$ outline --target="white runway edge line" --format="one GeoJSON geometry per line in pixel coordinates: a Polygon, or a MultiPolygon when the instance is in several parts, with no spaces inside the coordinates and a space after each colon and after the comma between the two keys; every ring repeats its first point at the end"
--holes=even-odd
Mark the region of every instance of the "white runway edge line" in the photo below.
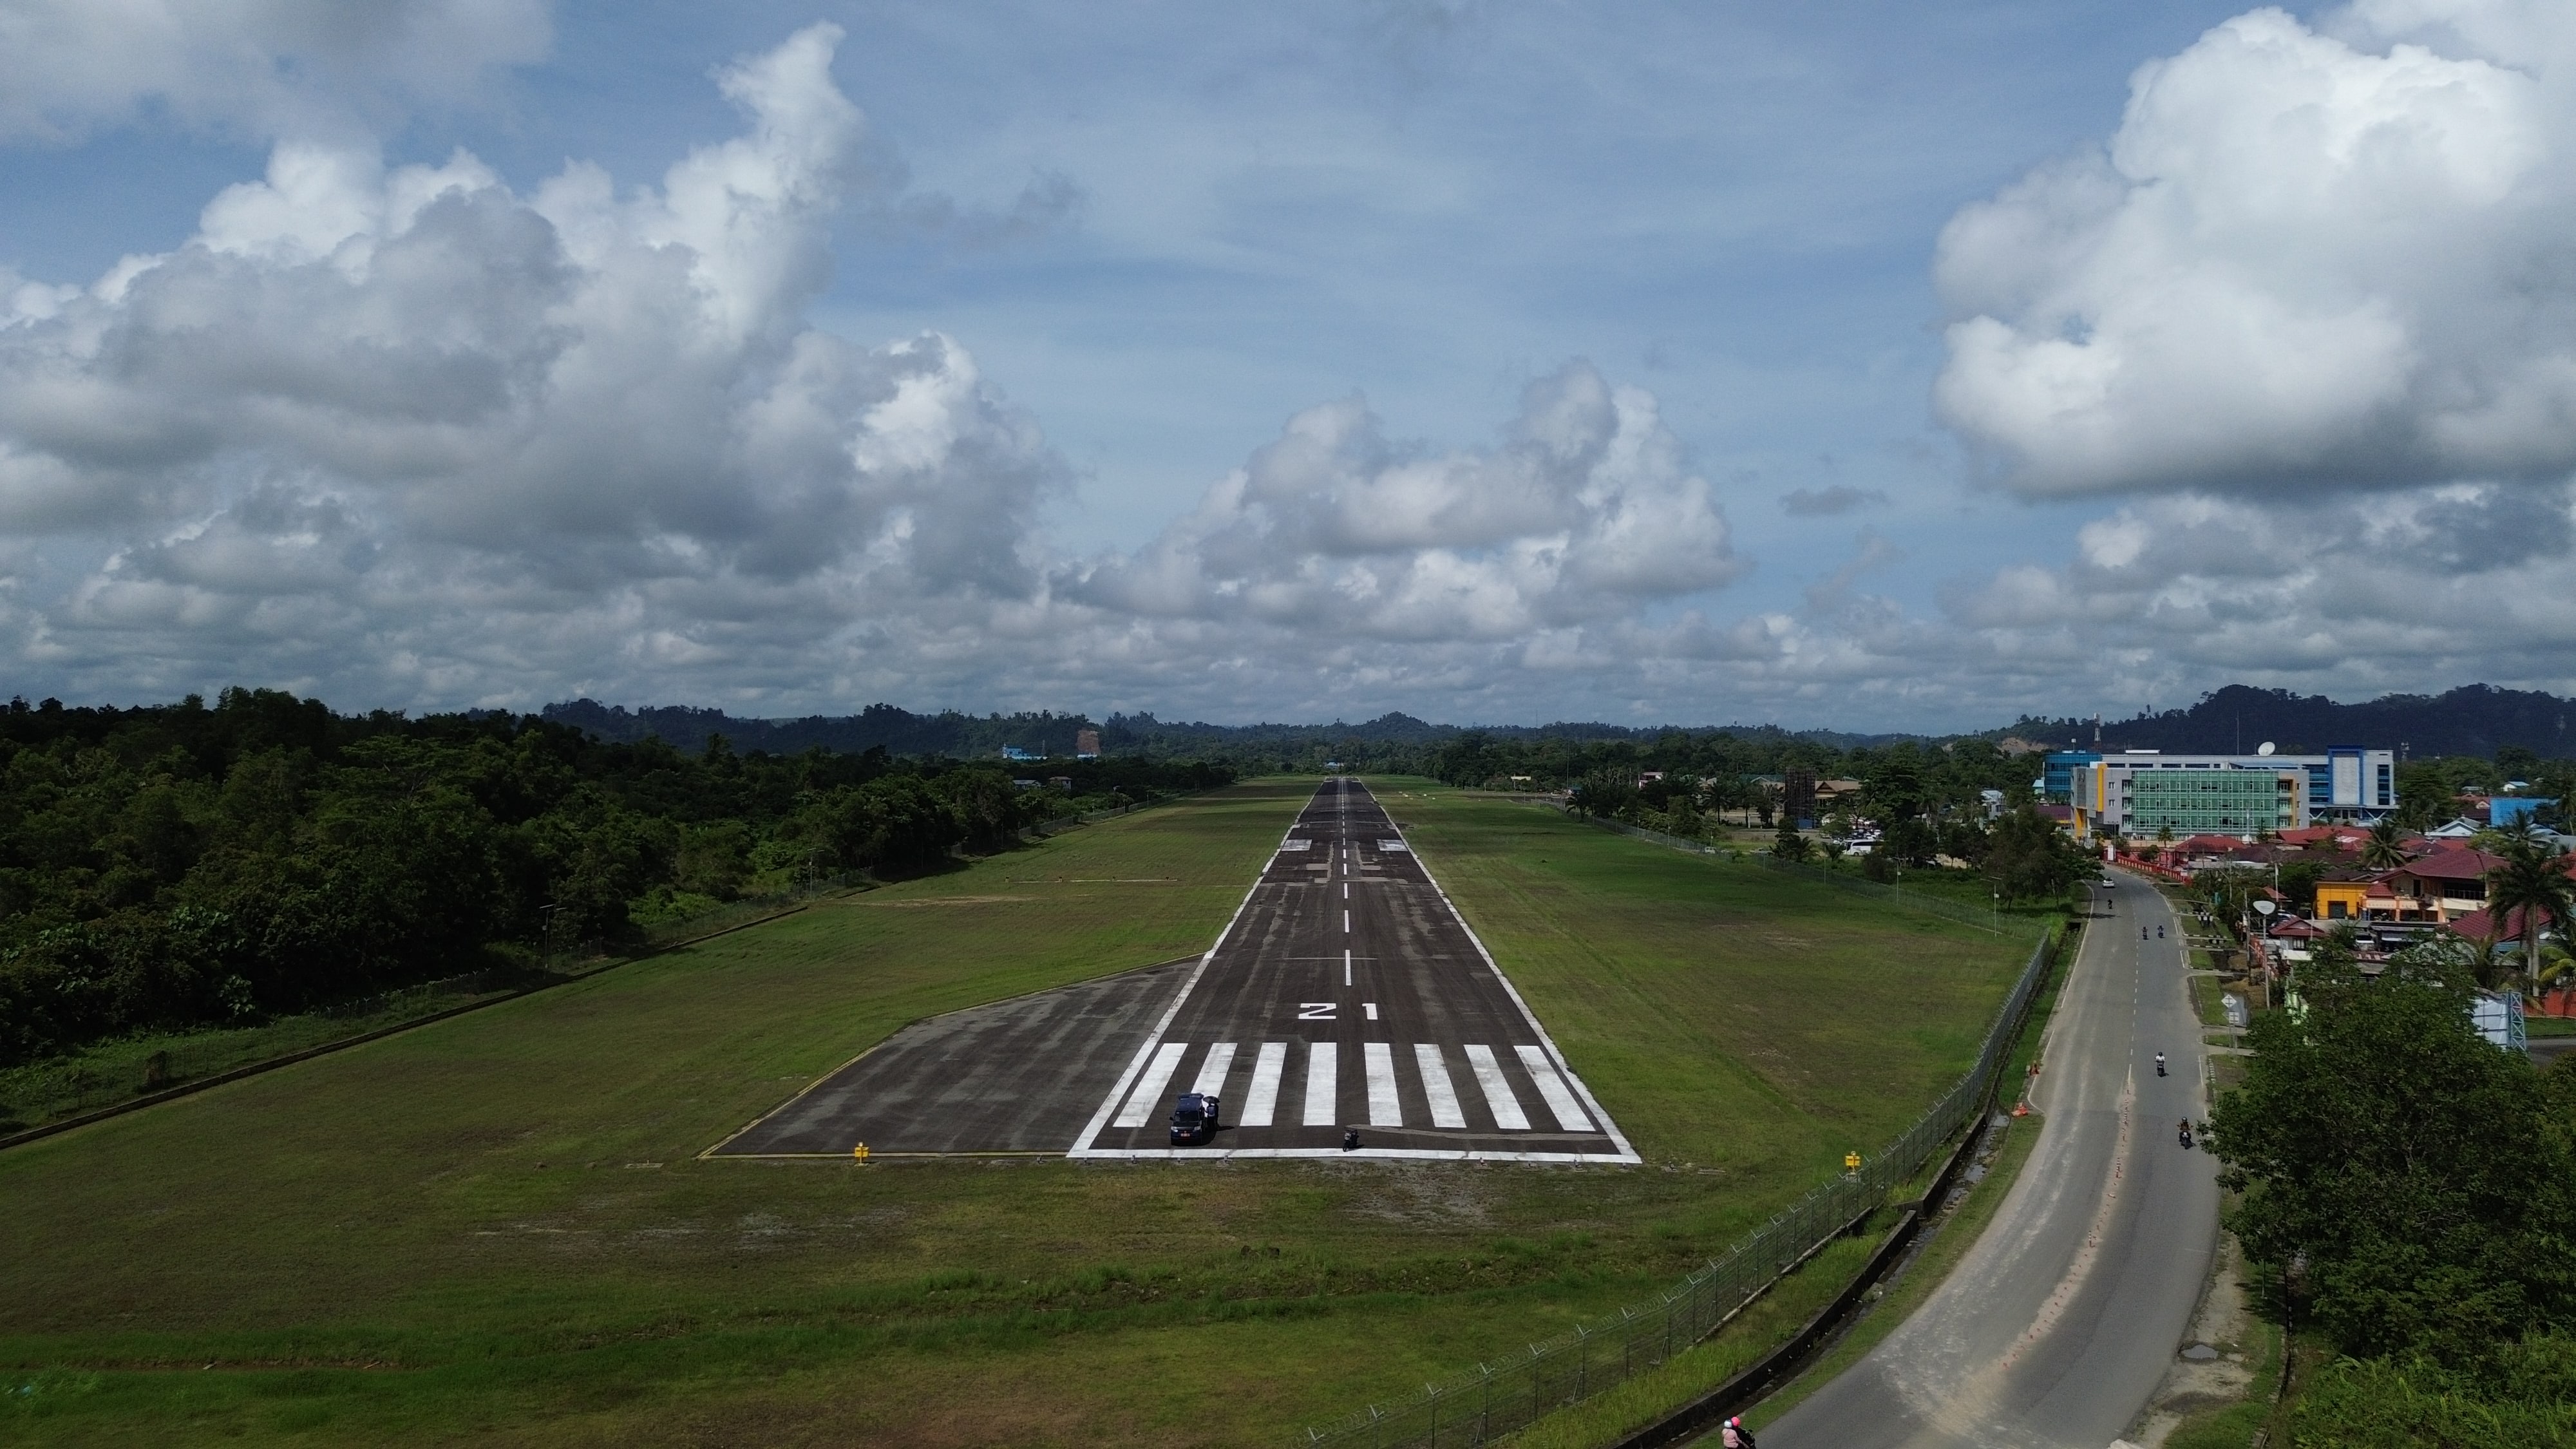
{"type": "Polygon", "coordinates": [[[1616,1156],[1577,1154],[1578,1160],[1597,1162],[1613,1160],[1633,1164],[1643,1160],[1575,1072],[1478,935],[1440,885],[1427,860],[1417,851],[1411,851],[1419,868],[1459,924],[1498,983],[1511,998],[1572,1091],[1583,1101],[1601,1131],[1619,1148],[1616,1156]]]}
{"type": "Polygon", "coordinates": [[[1237,1126],[1246,1127],[1267,1127],[1273,1124],[1277,1099],[1284,1071],[1287,1043],[1267,1042],[1261,1045],[1242,1109],[1236,1117],[1237,1126]]]}
{"type": "MultiPolygon", "coordinates": [[[[1067,1155],[1073,1157],[1122,1154],[1097,1154],[1089,1148],[1127,1093],[1135,1076],[1144,1066],[1217,953],[1239,923],[1267,875],[1266,863],[1249,887],[1223,931],[1190,972],[1121,1075],[1067,1155]]],[[[1294,821],[1282,837],[1283,844],[1298,826],[1294,821]]]]}

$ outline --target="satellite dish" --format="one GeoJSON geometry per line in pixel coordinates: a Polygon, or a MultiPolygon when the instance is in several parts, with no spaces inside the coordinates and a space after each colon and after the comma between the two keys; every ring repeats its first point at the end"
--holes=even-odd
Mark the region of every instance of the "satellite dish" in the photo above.
{"type": "Polygon", "coordinates": [[[2267,917],[2273,914],[2277,909],[2276,903],[2268,899],[2258,899],[2252,903],[2254,909],[2257,913],[2267,917]]]}
{"type": "Polygon", "coordinates": [[[2269,757],[2275,753],[2275,744],[2270,741],[2265,741],[2258,746],[2257,755],[2265,757],[2269,757]]]}

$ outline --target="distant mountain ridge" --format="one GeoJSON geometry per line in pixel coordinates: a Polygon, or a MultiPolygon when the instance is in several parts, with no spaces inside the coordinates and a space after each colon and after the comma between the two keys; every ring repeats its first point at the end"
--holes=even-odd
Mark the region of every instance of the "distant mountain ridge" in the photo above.
{"type": "MultiPolygon", "coordinates": [[[[1030,713],[971,715],[959,711],[919,714],[888,704],[872,704],[856,715],[771,719],[733,716],[721,709],[678,706],[627,708],[585,698],[543,706],[541,716],[612,742],[633,743],[656,737],[690,754],[701,751],[710,737],[721,734],[735,750],[789,754],[816,747],[852,754],[879,747],[897,755],[988,756],[1010,746],[1044,755],[1071,755],[1080,729],[1097,726],[1110,753],[1168,753],[1210,748],[1294,751],[1349,742],[1385,745],[1434,745],[1475,730],[1503,739],[1651,740],[1669,728],[1566,722],[1537,726],[1465,726],[1434,724],[1394,711],[1364,723],[1224,725],[1160,721],[1150,713],[1116,714],[1098,723],[1081,714],[1030,713]]],[[[1783,730],[1768,726],[1724,726],[1737,734],[1796,737],[1842,750],[1928,736],[1783,730]]]]}
{"type": "MultiPolygon", "coordinates": [[[[2201,752],[2250,751],[2267,740],[2287,754],[2349,745],[2406,750],[2411,756],[2468,755],[2491,757],[2502,747],[2519,746],[2546,758],[2576,757],[2576,702],[2544,692],[2501,689],[2477,683],[2436,695],[2391,694],[2365,703],[2343,704],[2326,697],[2234,685],[2215,691],[2188,708],[2149,713],[2100,725],[2100,738],[2105,749],[2141,748],[2201,752]]],[[[2051,747],[2090,746],[2096,728],[2090,719],[2024,717],[2008,733],[2051,747]]]]}

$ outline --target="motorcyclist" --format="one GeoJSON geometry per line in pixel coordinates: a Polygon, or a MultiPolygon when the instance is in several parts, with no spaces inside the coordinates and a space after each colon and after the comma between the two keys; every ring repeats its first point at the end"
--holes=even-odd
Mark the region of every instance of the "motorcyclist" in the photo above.
{"type": "Polygon", "coordinates": [[[1744,1427],[1739,1415],[1728,1419],[1722,1429],[1721,1442],[1725,1449],[1756,1449],[1754,1435],[1744,1427]]]}
{"type": "Polygon", "coordinates": [[[2165,939],[2165,927],[2159,924],[2156,929],[2156,939],[2165,939]]]}
{"type": "Polygon", "coordinates": [[[2157,1075],[2162,1077],[2167,1075],[2166,1055],[2161,1050],[2155,1053],[2154,1059],[2157,1075]]]}
{"type": "Polygon", "coordinates": [[[2141,937],[2142,941],[2148,939],[2148,928],[2142,924],[2141,929],[2141,937]]]}
{"type": "Polygon", "coordinates": [[[2188,1150],[2194,1146],[2191,1125],[2188,1119],[2182,1119],[2179,1126],[2179,1140],[2182,1147],[2188,1150]]]}

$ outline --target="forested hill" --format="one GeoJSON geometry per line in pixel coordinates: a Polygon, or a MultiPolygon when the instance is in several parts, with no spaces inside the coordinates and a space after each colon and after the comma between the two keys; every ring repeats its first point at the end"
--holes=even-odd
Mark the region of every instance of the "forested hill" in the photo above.
{"type": "MultiPolygon", "coordinates": [[[[679,706],[614,707],[587,698],[544,706],[543,719],[583,730],[604,742],[637,743],[655,737],[685,752],[699,751],[710,737],[721,734],[734,749],[794,753],[814,746],[851,754],[878,747],[897,755],[974,758],[1014,747],[1045,755],[1070,756],[1078,731],[1096,722],[1081,714],[1030,713],[973,715],[954,710],[922,715],[880,702],[852,715],[773,719],[733,716],[720,709],[679,706]]],[[[1632,727],[1593,722],[1560,722],[1537,726],[1463,726],[1433,723],[1392,711],[1362,723],[1221,725],[1161,721],[1150,713],[1114,714],[1096,724],[1107,753],[1169,756],[1260,755],[1299,761],[1354,745],[1388,747],[1440,745],[1473,731],[1494,739],[1648,743],[1669,732],[1671,727],[1632,727]]],[[[1879,746],[1922,736],[1731,726],[1729,732],[1749,738],[1797,739],[1837,750],[1879,746]]]]}
{"type": "MultiPolygon", "coordinates": [[[[2469,755],[2492,758],[2500,748],[2517,747],[2543,758],[2576,757],[2576,702],[2543,692],[2500,689],[2481,684],[2459,687],[2437,696],[2393,694],[2364,703],[2344,704],[2325,697],[2240,686],[2224,687],[2189,707],[2102,723],[2100,740],[2107,747],[2221,752],[2253,748],[2268,740],[2285,752],[2305,752],[2346,745],[2393,748],[2403,744],[2413,757],[2469,755]]],[[[2009,732],[2045,745],[2093,741],[2091,720],[2023,718],[2009,732]]]]}

